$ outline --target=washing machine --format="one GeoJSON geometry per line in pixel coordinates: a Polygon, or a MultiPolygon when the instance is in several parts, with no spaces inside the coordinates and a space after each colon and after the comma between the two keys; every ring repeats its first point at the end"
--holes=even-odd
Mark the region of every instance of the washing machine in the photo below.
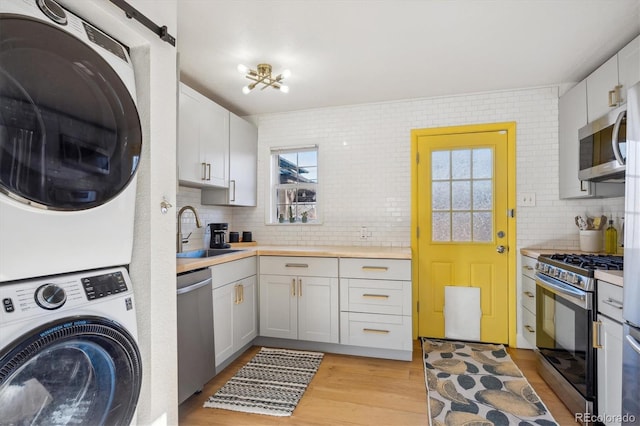
{"type": "Polygon", "coordinates": [[[142,146],[142,133],[136,103],[134,71],[127,48],[94,26],[64,9],[52,0],[0,0],[0,283],[35,277],[130,264],[132,251],[137,172],[142,146]],[[24,267],[25,259],[29,259],[29,268],[24,267]]]}
{"type": "Polygon", "coordinates": [[[126,268],[118,267],[19,281],[0,285],[0,325],[0,424],[85,425],[129,425],[134,415],[142,380],[141,358],[138,347],[135,306],[131,282],[126,268]]]}

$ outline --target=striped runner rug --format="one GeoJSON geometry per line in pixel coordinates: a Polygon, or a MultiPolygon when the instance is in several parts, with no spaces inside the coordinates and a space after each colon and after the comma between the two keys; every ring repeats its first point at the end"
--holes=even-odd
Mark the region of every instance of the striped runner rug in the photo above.
{"type": "Polygon", "coordinates": [[[218,408],[236,411],[277,416],[291,416],[298,403],[318,369],[323,357],[323,353],[267,348],[263,347],[255,357],[239,370],[229,381],[204,403],[205,408],[218,408]]]}
{"type": "Polygon", "coordinates": [[[558,426],[553,417],[508,354],[504,345],[451,341],[421,337],[428,398],[428,411],[432,426],[454,425],[503,426],[517,425],[522,426],[558,426]]]}

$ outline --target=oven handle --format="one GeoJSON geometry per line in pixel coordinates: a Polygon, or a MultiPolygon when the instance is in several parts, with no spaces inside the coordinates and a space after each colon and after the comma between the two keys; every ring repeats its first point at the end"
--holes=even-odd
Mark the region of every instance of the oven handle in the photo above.
{"type": "Polygon", "coordinates": [[[626,335],[625,337],[628,343],[629,343],[633,350],[639,354],[640,354],[640,345],[636,339],[630,335],[626,335]]]}
{"type": "Polygon", "coordinates": [[[536,277],[536,284],[547,290],[580,307],[586,310],[592,310],[592,303],[591,298],[587,297],[588,293],[571,286],[563,283],[560,281],[543,275],[537,272],[536,277]]]}

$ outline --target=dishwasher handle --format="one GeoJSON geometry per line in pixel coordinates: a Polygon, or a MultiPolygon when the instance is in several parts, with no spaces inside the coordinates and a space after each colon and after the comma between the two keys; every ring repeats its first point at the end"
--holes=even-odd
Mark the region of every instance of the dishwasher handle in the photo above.
{"type": "Polygon", "coordinates": [[[177,295],[188,293],[197,289],[203,287],[212,283],[212,278],[208,278],[206,279],[190,285],[186,287],[181,288],[177,290],[177,295]]]}

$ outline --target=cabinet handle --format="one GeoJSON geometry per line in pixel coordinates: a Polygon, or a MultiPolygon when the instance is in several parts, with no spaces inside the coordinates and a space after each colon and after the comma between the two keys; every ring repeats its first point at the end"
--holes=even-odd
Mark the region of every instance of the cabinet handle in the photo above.
{"type": "Polygon", "coordinates": [[[373,329],[367,328],[363,328],[363,332],[367,333],[382,334],[387,334],[391,332],[389,330],[373,329]]]}
{"type": "Polygon", "coordinates": [[[296,295],[296,280],[294,277],[292,280],[291,294],[294,298],[296,295]]]}
{"type": "Polygon", "coordinates": [[[615,98],[615,89],[608,92],[608,106],[611,107],[615,107],[616,105],[614,98],[615,98]]]}
{"type": "Polygon", "coordinates": [[[531,333],[535,333],[535,329],[529,325],[525,325],[524,327],[527,331],[531,333]]]}
{"type": "Polygon", "coordinates": [[[201,163],[202,167],[202,180],[206,180],[206,173],[207,163],[203,162],[201,163]]]}
{"type": "Polygon", "coordinates": [[[233,185],[233,188],[231,192],[232,196],[231,195],[230,199],[231,202],[235,202],[236,194],[236,181],[234,180],[230,180],[230,186],[233,185]]]}
{"type": "Polygon", "coordinates": [[[369,298],[378,298],[387,299],[391,296],[387,295],[381,294],[363,294],[362,297],[369,298]]]}
{"type": "Polygon", "coordinates": [[[362,269],[364,271],[373,271],[384,272],[388,270],[389,269],[388,267],[378,266],[363,266],[362,269]]]}
{"type": "Polygon", "coordinates": [[[617,309],[623,309],[623,303],[614,299],[610,298],[606,299],[608,300],[602,300],[602,303],[613,307],[617,309]]]}
{"type": "Polygon", "coordinates": [[[210,181],[211,179],[211,164],[209,163],[207,163],[207,179],[205,180],[210,181]]]}
{"type": "Polygon", "coordinates": [[[582,181],[581,179],[580,184],[580,191],[585,192],[587,192],[589,189],[589,182],[587,181],[582,181]],[[586,188],[585,186],[586,183],[586,188]]]}
{"type": "Polygon", "coordinates": [[[534,294],[529,291],[522,292],[525,294],[525,295],[531,298],[534,298],[535,296],[534,294]]]}
{"type": "Polygon", "coordinates": [[[285,267],[290,268],[308,268],[309,266],[308,264],[298,263],[287,263],[286,262],[285,267]]]}
{"type": "Polygon", "coordinates": [[[600,341],[600,327],[603,323],[600,321],[596,321],[592,323],[592,330],[593,348],[598,349],[602,349],[603,347],[600,341]]]}
{"type": "Polygon", "coordinates": [[[237,284],[235,287],[234,285],[234,304],[239,304],[239,289],[237,284]]]}
{"type": "Polygon", "coordinates": [[[243,284],[241,284],[238,286],[239,288],[240,297],[239,304],[242,304],[244,301],[244,288],[243,284]]]}
{"type": "Polygon", "coordinates": [[[298,280],[298,293],[299,297],[302,297],[302,281],[300,277],[298,280]]]}

